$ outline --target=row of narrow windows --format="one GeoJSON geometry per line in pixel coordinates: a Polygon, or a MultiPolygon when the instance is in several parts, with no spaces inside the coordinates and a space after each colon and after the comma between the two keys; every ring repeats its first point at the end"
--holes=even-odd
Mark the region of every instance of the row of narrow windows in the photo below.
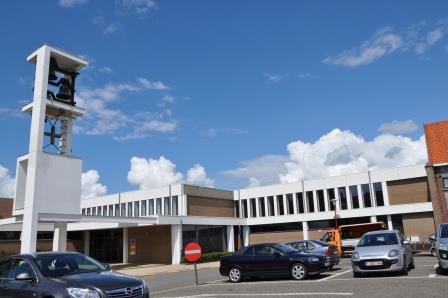
{"type": "Polygon", "coordinates": [[[179,215],[179,204],[178,196],[171,196],[173,197],[168,197],[136,201],[124,203],[82,208],[82,214],[85,215],[109,216],[124,217],[140,217],[156,215],[179,215]]]}
{"type": "Polygon", "coordinates": [[[286,194],[286,203],[284,200],[284,195],[280,195],[263,197],[246,199],[241,200],[241,215],[240,212],[240,202],[235,201],[235,209],[236,215],[248,219],[250,211],[250,217],[259,217],[307,213],[334,211],[339,205],[339,210],[349,209],[349,203],[351,209],[357,209],[362,207],[367,208],[375,206],[384,206],[384,196],[381,182],[372,183],[372,191],[369,184],[364,184],[360,185],[360,194],[357,185],[348,186],[348,194],[346,187],[331,188],[305,192],[305,198],[302,192],[286,194]],[[327,193],[327,202],[325,202],[325,190],[327,193]],[[257,199],[258,201],[258,215],[257,212],[257,199]],[[336,198],[336,191],[338,196],[336,198]]]}

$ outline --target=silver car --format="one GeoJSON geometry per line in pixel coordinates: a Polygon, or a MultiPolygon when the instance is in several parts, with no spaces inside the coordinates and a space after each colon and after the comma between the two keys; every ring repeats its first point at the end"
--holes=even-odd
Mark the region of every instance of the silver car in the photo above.
{"type": "Polygon", "coordinates": [[[444,271],[448,270],[448,223],[443,223],[439,225],[439,226],[437,234],[436,251],[437,259],[438,259],[439,267],[442,271],[444,271]]]}
{"type": "Polygon", "coordinates": [[[354,277],[360,277],[363,273],[374,272],[399,272],[407,276],[409,269],[413,269],[415,267],[410,244],[399,231],[393,230],[382,230],[378,231],[369,232],[363,235],[353,253],[351,259],[354,277]]]}

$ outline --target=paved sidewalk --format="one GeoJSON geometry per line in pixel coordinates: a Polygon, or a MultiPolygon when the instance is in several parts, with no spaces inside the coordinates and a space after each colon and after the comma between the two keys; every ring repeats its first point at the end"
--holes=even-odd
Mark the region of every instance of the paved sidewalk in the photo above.
{"type": "MultiPolygon", "coordinates": [[[[116,265],[111,265],[112,269],[116,271],[127,275],[140,277],[147,276],[177,272],[188,271],[194,270],[194,265],[185,264],[177,265],[170,265],[148,264],[135,265],[127,264],[114,264],[116,265]]],[[[198,270],[204,269],[215,268],[219,268],[219,261],[215,262],[203,263],[197,264],[198,270]]]]}

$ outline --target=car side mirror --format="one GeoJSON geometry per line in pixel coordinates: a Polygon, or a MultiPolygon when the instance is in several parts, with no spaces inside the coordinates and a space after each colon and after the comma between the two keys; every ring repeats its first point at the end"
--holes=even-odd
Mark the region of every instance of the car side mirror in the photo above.
{"type": "Polygon", "coordinates": [[[27,272],[22,272],[24,273],[21,273],[15,277],[15,280],[20,281],[34,281],[35,279],[35,277],[31,275],[31,274],[27,272]]]}
{"type": "Polygon", "coordinates": [[[432,234],[429,236],[429,240],[435,242],[436,242],[437,239],[436,234],[432,234]]]}
{"type": "Polygon", "coordinates": [[[103,264],[107,271],[110,271],[111,269],[110,265],[106,263],[103,263],[103,264]]]}
{"type": "Polygon", "coordinates": [[[410,241],[408,240],[403,240],[402,243],[404,245],[409,245],[410,243],[410,241]]]}

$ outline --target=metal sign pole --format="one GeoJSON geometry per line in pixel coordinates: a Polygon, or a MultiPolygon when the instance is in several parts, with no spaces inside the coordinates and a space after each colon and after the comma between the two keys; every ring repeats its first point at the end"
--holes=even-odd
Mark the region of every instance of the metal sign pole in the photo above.
{"type": "Polygon", "coordinates": [[[195,275],[195,279],[196,285],[199,285],[198,280],[198,273],[197,268],[197,264],[195,261],[194,265],[195,275]]]}

